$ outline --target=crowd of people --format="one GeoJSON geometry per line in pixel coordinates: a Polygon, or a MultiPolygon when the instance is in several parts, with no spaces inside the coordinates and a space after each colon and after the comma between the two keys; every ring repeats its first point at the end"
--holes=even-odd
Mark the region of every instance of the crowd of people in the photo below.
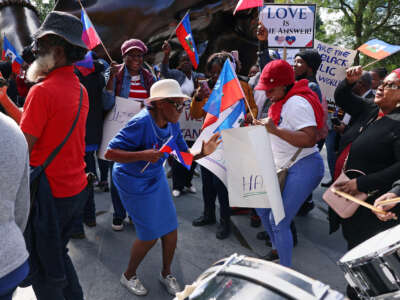
{"type": "MultiPolygon", "coordinates": [[[[366,201],[389,213],[381,214],[360,206],[352,217],[343,219],[329,208],[330,231],[334,232],[341,226],[349,250],[353,248],[374,235],[397,224],[396,216],[399,208],[394,205],[381,205],[382,201],[400,196],[400,68],[388,73],[383,67],[366,72],[361,66],[350,67],[335,93],[335,106],[329,108],[315,77],[322,58],[314,49],[303,50],[296,54],[293,66],[281,59],[277,53],[268,48],[268,31],[261,23],[256,34],[259,40],[258,63],[243,77],[238,51],[222,51],[211,55],[203,66],[205,73],[196,72],[186,52],[182,50],[178,56],[178,64],[173,67],[170,61],[171,45],[167,40],[162,47],[163,57],[160,66],[150,67],[144,62],[148,49],[144,42],[134,38],[126,40],[121,47],[122,64],[104,62],[93,53],[94,67],[89,73],[83,72],[75,63],[83,59],[87,50],[81,38],[82,25],[79,19],[67,13],[51,12],[35,34],[33,47],[24,49],[25,64],[20,74],[12,74],[10,61],[0,63],[0,72],[9,84],[0,88],[1,167],[0,176],[0,235],[3,245],[0,249],[0,300],[10,300],[17,285],[32,285],[38,300],[62,299],[83,300],[84,294],[67,248],[70,238],[85,238],[84,227],[96,227],[95,187],[111,194],[113,213],[112,230],[123,231],[127,215],[136,228],[136,237],[132,245],[128,266],[121,276],[120,283],[135,295],[145,295],[149,292],[135,271],[160,238],[162,245],[162,266],[158,279],[172,296],[182,289],[170,270],[178,238],[177,215],[172,197],[180,197],[183,192],[196,193],[192,181],[196,166],[194,162],[189,170],[160,150],[161,146],[172,140],[181,152],[189,153],[197,160],[213,153],[222,141],[217,132],[196,153],[190,149],[194,141],[184,139],[178,120],[186,108],[194,120],[204,119],[206,113],[203,108],[216,84],[225,61],[229,60],[238,74],[240,84],[248,103],[242,126],[264,126],[270,135],[275,165],[279,168],[288,166],[288,174],[282,190],[282,196],[285,218],[276,225],[271,209],[257,208],[251,212],[251,224],[258,226],[261,222],[265,231],[258,234],[258,238],[267,240],[272,250],[263,258],[291,268],[293,247],[298,243],[293,219],[297,215],[307,215],[313,208],[312,192],[320,184],[324,174],[324,164],[320,151],[325,145],[329,169],[332,180],[323,184],[355,196],[361,192],[368,194],[366,201]],[[97,157],[102,140],[103,116],[115,106],[117,96],[137,102],[141,109],[108,144],[105,161],[97,157]],[[29,191],[29,172],[41,180],[35,190],[29,191]],[[170,190],[164,166],[168,159],[171,167],[172,186],[170,190]],[[343,171],[350,178],[346,181],[334,182],[343,171]]],[[[231,216],[234,211],[230,206],[227,186],[212,172],[201,165],[202,195],[204,209],[200,217],[193,220],[192,226],[203,226],[217,223],[215,202],[218,197],[220,211],[216,238],[225,239],[231,234],[231,216]]],[[[349,299],[358,299],[353,289],[348,287],[349,299]]]]}

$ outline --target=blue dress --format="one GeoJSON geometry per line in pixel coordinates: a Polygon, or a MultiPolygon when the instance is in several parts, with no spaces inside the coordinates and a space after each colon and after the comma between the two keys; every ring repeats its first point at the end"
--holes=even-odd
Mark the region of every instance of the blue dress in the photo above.
{"type": "MultiPolygon", "coordinates": [[[[139,239],[145,241],[156,239],[165,235],[171,232],[177,228],[177,219],[176,212],[165,173],[163,167],[163,163],[168,155],[164,155],[157,163],[151,163],[142,174],[141,171],[147,163],[146,161],[139,161],[131,163],[115,163],[113,169],[112,174],[114,182],[120,196],[122,203],[135,224],[137,234],[139,239]]],[[[159,149],[168,139],[172,134],[180,151],[188,151],[188,148],[182,136],[179,124],[168,123],[165,128],[159,128],[154,121],[148,110],[145,108],[131,119],[123,129],[113,138],[109,144],[109,149],[119,149],[129,151],[140,151],[154,148],[159,149]]]]}

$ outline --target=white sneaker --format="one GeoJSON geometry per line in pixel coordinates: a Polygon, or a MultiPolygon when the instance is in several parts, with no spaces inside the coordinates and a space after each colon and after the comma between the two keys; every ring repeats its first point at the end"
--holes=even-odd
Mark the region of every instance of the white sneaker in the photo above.
{"type": "Polygon", "coordinates": [[[147,294],[148,292],[148,290],[146,289],[136,275],[129,280],[127,280],[124,274],[124,272],[121,276],[120,283],[124,286],[132,293],[139,296],[143,296],[147,294]]]}
{"type": "Polygon", "coordinates": [[[160,282],[164,285],[168,292],[169,293],[174,296],[175,296],[175,294],[181,291],[181,289],[175,277],[174,277],[170,274],[168,275],[164,278],[160,272],[160,279],[159,277],[160,282]]]}
{"type": "Polygon", "coordinates": [[[181,195],[181,191],[177,190],[173,190],[172,193],[173,197],[179,197],[181,195]]]}
{"type": "Polygon", "coordinates": [[[195,186],[192,185],[191,187],[186,187],[187,192],[195,194],[197,191],[195,187],[195,186]]]}

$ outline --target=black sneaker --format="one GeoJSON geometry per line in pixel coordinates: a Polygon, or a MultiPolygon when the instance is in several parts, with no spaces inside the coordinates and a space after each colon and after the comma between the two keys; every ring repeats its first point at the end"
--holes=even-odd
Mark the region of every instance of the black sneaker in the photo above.
{"type": "Polygon", "coordinates": [[[307,216],[307,215],[315,206],[313,201],[307,201],[303,203],[303,204],[299,210],[297,214],[297,216],[307,216]]]}
{"type": "Polygon", "coordinates": [[[124,226],[123,224],[123,220],[118,218],[114,218],[112,224],[112,229],[115,231],[122,231],[124,226]]]}
{"type": "Polygon", "coordinates": [[[230,232],[230,221],[227,221],[221,220],[219,225],[217,229],[216,238],[222,240],[222,239],[226,239],[229,236],[230,232]]]}
{"type": "Polygon", "coordinates": [[[192,221],[192,226],[198,227],[200,226],[211,225],[216,223],[216,218],[214,217],[215,218],[209,217],[205,217],[204,215],[192,221]]]}
{"type": "Polygon", "coordinates": [[[275,262],[279,261],[279,256],[276,250],[272,250],[268,252],[268,254],[262,257],[261,258],[265,260],[275,262]]]}

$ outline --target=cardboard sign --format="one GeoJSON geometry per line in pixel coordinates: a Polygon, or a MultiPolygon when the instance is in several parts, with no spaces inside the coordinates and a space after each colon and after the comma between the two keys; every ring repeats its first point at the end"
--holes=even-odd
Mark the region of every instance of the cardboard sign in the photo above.
{"type": "Polygon", "coordinates": [[[201,119],[194,119],[190,114],[190,107],[185,107],[185,108],[182,112],[179,119],[180,128],[181,128],[182,135],[185,141],[194,141],[200,136],[202,124],[203,124],[203,120],[201,119]]]}
{"type": "Polygon", "coordinates": [[[285,216],[283,204],[270,142],[269,135],[263,126],[251,126],[231,129],[222,131],[222,135],[224,146],[224,153],[226,161],[228,189],[230,206],[241,207],[264,208],[271,208],[273,212],[275,223],[278,224],[285,216]]]}
{"type": "Polygon", "coordinates": [[[331,112],[335,108],[334,93],[337,86],[346,76],[346,69],[353,65],[354,59],[358,51],[343,48],[331,45],[315,40],[315,48],[320,54],[322,61],[316,76],[319,85],[323,96],[325,96],[328,103],[328,111],[331,112]]]}
{"type": "Polygon", "coordinates": [[[276,4],[267,4],[262,10],[259,18],[262,23],[268,30],[268,45],[272,48],[312,48],[314,45],[315,17],[316,9],[316,4],[303,5],[289,4],[282,5],[276,4]]]}
{"type": "Polygon", "coordinates": [[[116,96],[114,108],[108,113],[104,121],[102,141],[98,152],[98,156],[105,161],[104,154],[106,153],[107,149],[109,143],[121,129],[125,127],[129,120],[138,113],[141,109],[141,104],[140,102],[125,98],[116,96]]]}

